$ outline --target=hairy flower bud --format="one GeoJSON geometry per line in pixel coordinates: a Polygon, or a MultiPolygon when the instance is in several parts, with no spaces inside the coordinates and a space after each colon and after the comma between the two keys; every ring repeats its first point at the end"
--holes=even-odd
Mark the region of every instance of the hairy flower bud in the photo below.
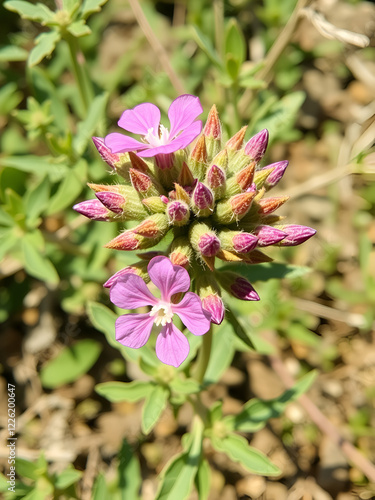
{"type": "Polygon", "coordinates": [[[258,246],[263,247],[276,244],[282,240],[287,236],[287,233],[281,230],[271,226],[264,225],[260,225],[254,230],[254,234],[258,236],[258,246]]]}
{"type": "Polygon", "coordinates": [[[202,301],[203,308],[211,314],[211,323],[220,324],[224,320],[225,308],[222,300],[220,296],[220,287],[211,273],[204,272],[198,274],[196,278],[196,286],[197,292],[202,301]]]}
{"type": "Polygon", "coordinates": [[[149,175],[138,170],[131,168],[129,171],[130,180],[134,189],[143,196],[146,197],[157,196],[163,193],[163,189],[158,182],[149,175]]]}
{"type": "Polygon", "coordinates": [[[106,146],[104,142],[104,138],[98,137],[92,137],[93,142],[99,153],[101,157],[111,168],[115,169],[116,165],[116,163],[120,161],[120,155],[118,154],[112,153],[110,149],[106,146]]]}
{"type": "Polygon", "coordinates": [[[197,140],[193,150],[191,153],[189,160],[189,165],[192,172],[195,178],[199,180],[203,180],[204,179],[207,166],[207,151],[206,147],[205,138],[202,134],[197,140]]]}
{"type": "Polygon", "coordinates": [[[235,195],[226,200],[219,201],[216,206],[216,210],[214,214],[214,220],[221,224],[229,224],[242,219],[246,215],[250,208],[255,195],[255,192],[246,192],[235,195]]]}
{"type": "Polygon", "coordinates": [[[272,168],[272,172],[267,176],[265,183],[265,188],[269,189],[273,187],[280,181],[284,174],[290,162],[286,161],[280,161],[267,166],[260,170],[266,170],[272,168]]]}
{"type": "Polygon", "coordinates": [[[211,215],[213,211],[214,205],[214,197],[212,192],[209,187],[202,183],[203,182],[198,182],[193,192],[191,203],[192,211],[199,217],[207,217],[211,215]]]}
{"type": "Polygon", "coordinates": [[[307,226],[300,225],[296,225],[292,224],[293,225],[289,225],[277,226],[279,230],[281,230],[286,233],[286,236],[280,243],[281,246],[295,246],[300,244],[304,242],[316,234],[316,230],[307,226]]]}
{"type": "Polygon", "coordinates": [[[177,181],[179,185],[183,186],[192,186],[194,182],[194,178],[192,173],[186,162],[183,162],[182,165],[177,181]]]}
{"type": "Polygon", "coordinates": [[[101,221],[112,221],[115,214],[112,213],[112,218],[111,215],[111,211],[106,208],[99,200],[95,199],[91,200],[87,200],[79,203],[73,206],[73,209],[82,215],[92,220],[101,221]]]}
{"type": "Polygon", "coordinates": [[[209,167],[206,174],[205,182],[209,187],[212,191],[216,200],[220,199],[224,196],[226,185],[226,178],[225,171],[220,167],[214,164],[209,167]]]}
{"type": "Polygon", "coordinates": [[[243,126],[231,139],[229,139],[225,146],[227,149],[230,157],[232,157],[235,152],[239,151],[242,147],[247,128],[247,126],[243,126]]]}
{"type": "Polygon", "coordinates": [[[181,226],[186,225],[189,221],[190,217],[190,213],[189,206],[183,201],[176,200],[171,202],[167,205],[166,213],[169,221],[172,225],[181,226]]]}
{"type": "Polygon", "coordinates": [[[152,197],[146,198],[142,200],[142,202],[147,208],[151,213],[164,213],[166,210],[167,203],[170,201],[164,196],[154,196],[152,197]]]}
{"type": "Polygon", "coordinates": [[[266,215],[272,213],[285,203],[289,198],[289,196],[282,196],[278,197],[268,198],[258,200],[257,203],[258,212],[266,215]]]}
{"type": "Polygon", "coordinates": [[[267,168],[261,169],[255,172],[254,181],[254,183],[259,191],[265,184],[269,176],[273,173],[273,169],[268,167],[267,168]]]}
{"type": "Polygon", "coordinates": [[[210,111],[208,116],[207,121],[203,130],[203,134],[205,138],[207,153],[208,160],[210,160],[217,155],[221,148],[221,126],[217,110],[215,105],[213,105],[210,111]]]}
{"type": "Polygon", "coordinates": [[[95,193],[100,202],[109,210],[115,213],[119,214],[123,213],[126,202],[125,198],[121,195],[117,193],[106,191],[102,191],[104,192],[99,192],[95,193]]]}
{"type": "Polygon", "coordinates": [[[245,146],[244,153],[257,163],[262,159],[266,151],[268,144],[269,134],[267,129],[264,129],[258,133],[249,140],[245,146]]]}
{"type": "Polygon", "coordinates": [[[260,300],[259,296],[253,287],[247,279],[241,276],[236,273],[229,271],[223,271],[217,273],[217,277],[220,283],[226,291],[235,297],[241,300],[256,301],[260,300]]]}
{"type": "Polygon", "coordinates": [[[211,165],[215,165],[221,168],[225,171],[227,170],[228,164],[228,154],[227,149],[224,149],[218,153],[213,159],[211,163],[211,165]]]}
{"type": "Polygon", "coordinates": [[[89,184],[87,185],[93,190],[100,201],[109,208],[109,203],[113,203],[113,207],[117,207],[117,213],[122,215],[119,220],[125,221],[126,220],[142,220],[148,215],[146,210],[140,200],[138,195],[131,186],[119,185],[111,185],[89,184]],[[122,199],[112,196],[115,194],[121,196],[124,201],[119,201],[122,199]],[[104,194],[105,193],[111,193],[111,196],[104,194]]]}
{"type": "Polygon", "coordinates": [[[189,266],[193,256],[193,250],[190,244],[188,237],[182,236],[174,239],[171,245],[169,257],[171,261],[174,265],[179,265],[187,269],[189,266]]]}
{"type": "Polygon", "coordinates": [[[225,194],[227,197],[235,195],[247,190],[252,186],[254,177],[255,169],[255,163],[253,162],[242,169],[227,181],[225,194]]]}

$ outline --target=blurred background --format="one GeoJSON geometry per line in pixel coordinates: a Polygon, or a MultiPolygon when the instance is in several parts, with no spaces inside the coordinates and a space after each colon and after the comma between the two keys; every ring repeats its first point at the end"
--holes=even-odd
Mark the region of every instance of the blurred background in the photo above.
{"type": "MultiPolygon", "coordinates": [[[[112,380],[127,381],[141,376],[137,367],[124,361],[119,352],[109,345],[86,311],[88,300],[111,306],[102,284],[112,273],[134,261],[134,256],[102,248],[119,230],[118,225],[87,221],[72,210],[73,204],[91,197],[86,182],[117,183],[91,143],[91,135],[102,136],[117,129],[116,123],[123,111],[145,101],[156,103],[165,115],[171,101],[182,92],[199,96],[206,116],[213,103],[218,107],[225,137],[231,137],[242,125],[248,125],[247,139],[265,127],[270,131],[270,145],[262,165],[289,159],[289,168],[274,194],[289,194],[291,199],[280,211],[290,222],[317,228],[317,235],[300,247],[273,249],[269,253],[275,260],[309,269],[283,279],[254,282],[261,299],[260,303],[232,303],[258,341],[258,353],[238,352],[231,365],[205,394],[207,401],[224,400],[224,414],[236,413],[252,397],[270,399],[284,391],[281,373],[297,377],[315,368],[319,374],[307,395],[333,425],[370,460],[375,459],[375,347],[374,340],[375,292],[375,153],[373,146],[375,133],[375,4],[356,0],[282,0],[221,0],[139,1],[112,0],[82,3],[87,13],[68,36],[63,15],[53,25],[18,15],[15,3],[1,6],[0,22],[0,403],[0,462],[4,475],[7,470],[7,382],[16,385],[19,472],[24,484],[22,495],[5,498],[90,498],[99,476],[110,486],[113,498],[123,498],[118,473],[121,457],[126,457],[136,485],[142,484],[142,500],[154,499],[158,474],[180,445],[180,438],[191,421],[190,408],[182,408],[176,421],[168,409],[150,436],[140,438],[140,403],[111,404],[93,391],[97,383],[112,380]],[[41,477],[55,484],[55,497],[43,492],[41,477]],[[66,354],[75,345],[75,359],[66,354]]],[[[249,437],[251,444],[262,450],[282,469],[282,475],[274,479],[253,476],[221,455],[207,448],[212,474],[210,500],[255,499],[374,499],[375,489],[359,467],[349,463],[339,448],[317,427],[304,407],[293,401],[282,416],[249,437]]],[[[80,1],[56,1],[41,4],[76,16],[80,1]]],[[[6,478],[0,477],[0,491],[7,491],[6,478]]]]}

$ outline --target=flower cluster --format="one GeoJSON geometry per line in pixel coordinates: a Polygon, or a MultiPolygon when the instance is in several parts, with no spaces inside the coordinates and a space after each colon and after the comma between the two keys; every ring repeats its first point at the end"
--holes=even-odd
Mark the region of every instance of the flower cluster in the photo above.
{"type": "MultiPolygon", "coordinates": [[[[219,117],[215,105],[211,109],[205,126],[197,119],[202,110],[198,97],[184,94],[173,101],[169,109],[170,130],[160,124],[160,111],[154,104],[145,103],[123,113],[117,125],[125,130],[141,136],[141,141],[120,133],[112,133],[103,138],[94,137],[93,141],[101,156],[123,180],[121,184],[111,185],[88,184],[97,197],[75,205],[74,209],[90,219],[102,221],[139,221],[139,225],[123,231],[105,246],[117,250],[147,250],[158,244],[168,233],[172,233],[172,241],[163,252],[148,251],[139,255],[140,260],[115,274],[106,284],[118,305],[125,303],[118,299],[121,282],[130,285],[150,280],[150,265],[156,256],[168,257],[173,265],[185,268],[191,277],[204,309],[211,314],[211,322],[220,324],[226,311],[221,296],[221,289],[242,300],[259,300],[259,296],[246,278],[234,272],[215,268],[216,259],[228,262],[241,262],[249,265],[273,260],[263,253],[263,248],[271,245],[292,246],[300,244],[315,234],[315,230],[305,226],[282,223],[283,218],[274,212],[288,200],[287,196],[272,197],[267,194],[281,179],[288,165],[287,160],[261,167],[260,163],[268,146],[268,130],[262,130],[244,145],[245,126],[224,144],[219,117]],[[197,138],[191,150],[187,147],[197,138]]],[[[158,340],[160,353],[163,342],[158,340]]],[[[151,326],[152,314],[148,320],[151,326]]]]}

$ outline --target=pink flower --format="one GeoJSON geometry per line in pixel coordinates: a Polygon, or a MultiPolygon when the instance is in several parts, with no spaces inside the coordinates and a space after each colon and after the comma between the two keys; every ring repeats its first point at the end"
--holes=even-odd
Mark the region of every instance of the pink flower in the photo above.
{"type": "Polygon", "coordinates": [[[190,287],[190,278],[188,272],[180,266],[172,264],[166,256],[158,256],[151,259],[148,266],[148,273],[152,282],[161,290],[161,298],[157,298],[151,294],[142,278],[133,274],[126,274],[119,277],[112,286],[110,292],[110,299],[117,306],[124,309],[133,309],[145,306],[153,306],[149,313],[131,313],[120,316],[116,321],[116,340],[127,347],[139,348],[145,345],[149,338],[153,325],[162,327],[156,342],[156,355],[163,363],[177,367],[185,360],[189,352],[189,344],[187,339],[177,327],[172,322],[174,314],[178,315],[187,328],[195,335],[203,335],[209,330],[211,315],[203,309],[200,298],[194,293],[188,291],[178,304],[171,302],[171,297],[177,293],[186,292],[190,287]]]}
{"type": "Polygon", "coordinates": [[[105,137],[105,145],[110,148],[112,153],[123,153],[131,151],[135,152],[141,157],[153,157],[160,154],[169,154],[184,148],[188,145],[198,136],[202,129],[202,122],[196,119],[203,110],[198,97],[187,94],[180,96],[172,102],[169,108],[168,115],[171,125],[170,130],[160,124],[160,111],[154,104],[148,103],[144,103],[136,106],[132,109],[125,111],[118,122],[118,125],[126,131],[143,136],[143,142],[140,142],[133,138],[119,133],[111,133],[105,137]]]}

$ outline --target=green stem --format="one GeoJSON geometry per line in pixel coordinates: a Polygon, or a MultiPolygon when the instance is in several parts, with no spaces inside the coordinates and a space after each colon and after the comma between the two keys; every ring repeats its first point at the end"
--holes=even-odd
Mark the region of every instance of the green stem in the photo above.
{"type": "Polygon", "coordinates": [[[80,50],[77,39],[69,34],[65,35],[65,39],[68,45],[71,59],[73,72],[79,92],[84,112],[86,114],[89,108],[89,106],[93,97],[93,92],[92,87],[87,76],[84,64],[79,64],[78,59],[81,56],[83,59],[83,56],[80,50]]]}
{"type": "Polygon", "coordinates": [[[195,376],[194,374],[195,379],[202,383],[207,369],[210,358],[212,343],[212,325],[209,331],[203,336],[203,340],[201,348],[198,354],[198,358],[197,363],[195,369],[195,376]]]}

